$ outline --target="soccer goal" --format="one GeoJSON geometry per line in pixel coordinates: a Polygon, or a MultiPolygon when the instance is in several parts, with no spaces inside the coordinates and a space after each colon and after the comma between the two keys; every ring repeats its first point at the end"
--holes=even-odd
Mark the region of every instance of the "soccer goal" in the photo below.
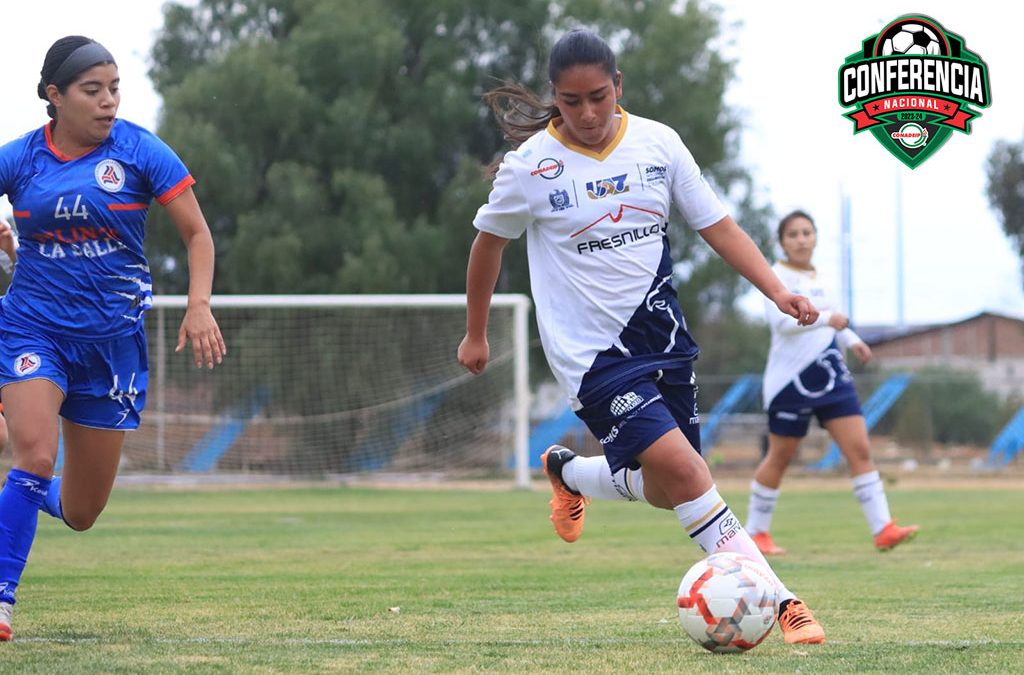
{"type": "Polygon", "coordinates": [[[127,436],[122,473],[324,478],[372,474],[442,478],[514,476],[517,485],[529,486],[528,435],[529,431],[528,336],[529,299],[523,295],[494,296],[489,327],[491,359],[485,373],[473,377],[458,364],[455,353],[465,330],[465,295],[214,296],[212,306],[229,348],[226,360],[212,371],[196,368],[192,355],[173,352],[186,304],[185,296],[158,296],[146,319],[150,356],[150,378],[147,404],[141,428],[127,436]]]}

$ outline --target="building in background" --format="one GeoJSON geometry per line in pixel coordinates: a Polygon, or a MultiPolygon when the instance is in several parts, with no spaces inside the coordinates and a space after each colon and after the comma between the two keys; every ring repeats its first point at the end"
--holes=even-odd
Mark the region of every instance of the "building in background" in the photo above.
{"type": "Polygon", "coordinates": [[[977,373],[987,388],[1004,396],[1024,396],[1024,319],[1000,313],[986,311],[953,323],[901,328],[889,327],[858,327],[857,331],[871,347],[877,362],[876,367],[886,370],[905,370],[913,372],[926,367],[939,367],[960,370],[969,370],[977,373]]]}

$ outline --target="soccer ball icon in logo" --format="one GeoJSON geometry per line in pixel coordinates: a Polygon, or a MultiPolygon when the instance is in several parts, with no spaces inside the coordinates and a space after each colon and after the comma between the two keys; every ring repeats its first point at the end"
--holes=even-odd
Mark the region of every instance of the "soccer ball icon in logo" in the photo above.
{"type": "Polygon", "coordinates": [[[778,611],[778,589],[770,574],[761,563],[741,554],[722,552],[713,554],[693,565],[681,581],[678,592],[678,609],[680,622],[685,632],[700,645],[713,653],[734,653],[746,651],[756,646],[766,637],[774,625],[778,611]]]}
{"type": "Polygon", "coordinates": [[[887,29],[881,40],[881,56],[904,55],[940,55],[945,53],[939,37],[932,28],[914,21],[906,21],[887,29]]]}

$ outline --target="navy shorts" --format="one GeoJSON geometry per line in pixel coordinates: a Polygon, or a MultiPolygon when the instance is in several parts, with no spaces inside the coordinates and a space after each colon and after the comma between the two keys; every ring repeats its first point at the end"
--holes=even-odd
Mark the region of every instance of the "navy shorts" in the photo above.
{"type": "Polygon", "coordinates": [[[775,435],[793,437],[805,437],[808,431],[812,415],[817,418],[820,425],[832,419],[849,416],[859,416],[863,414],[852,378],[838,349],[833,346],[825,351],[774,398],[768,408],[769,431],[775,435]]]}
{"type": "Polygon", "coordinates": [[[691,363],[684,367],[642,374],[631,380],[625,380],[598,400],[575,412],[601,443],[612,473],[624,468],[639,468],[636,457],[672,428],[679,428],[694,448],[700,453],[700,428],[696,400],[697,389],[691,363]]]}
{"type": "Polygon", "coordinates": [[[145,405],[148,376],[148,358],[145,334],[141,329],[132,335],[108,340],[83,341],[66,339],[20,330],[0,331],[0,388],[10,384],[33,379],[47,379],[64,391],[65,398],[59,412],[60,416],[82,426],[115,430],[133,430],[139,427],[141,412],[145,405]]]}

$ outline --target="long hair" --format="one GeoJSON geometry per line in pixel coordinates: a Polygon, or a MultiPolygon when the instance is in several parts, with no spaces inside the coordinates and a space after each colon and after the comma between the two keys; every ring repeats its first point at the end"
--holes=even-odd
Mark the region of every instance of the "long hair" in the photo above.
{"type": "MultiPolygon", "coordinates": [[[[550,121],[560,116],[559,110],[551,100],[547,100],[521,84],[506,82],[484,94],[483,99],[495,116],[505,140],[513,150],[539,131],[547,127],[550,121]]],[[[577,65],[600,65],[613,79],[617,73],[615,55],[605,41],[592,32],[584,29],[575,29],[562,36],[554,45],[549,56],[548,71],[551,86],[556,86],[564,71],[577,65]]],[[[488,169],[490,174],[494,176],[500,163],[500,157],[488,169]]]]}

